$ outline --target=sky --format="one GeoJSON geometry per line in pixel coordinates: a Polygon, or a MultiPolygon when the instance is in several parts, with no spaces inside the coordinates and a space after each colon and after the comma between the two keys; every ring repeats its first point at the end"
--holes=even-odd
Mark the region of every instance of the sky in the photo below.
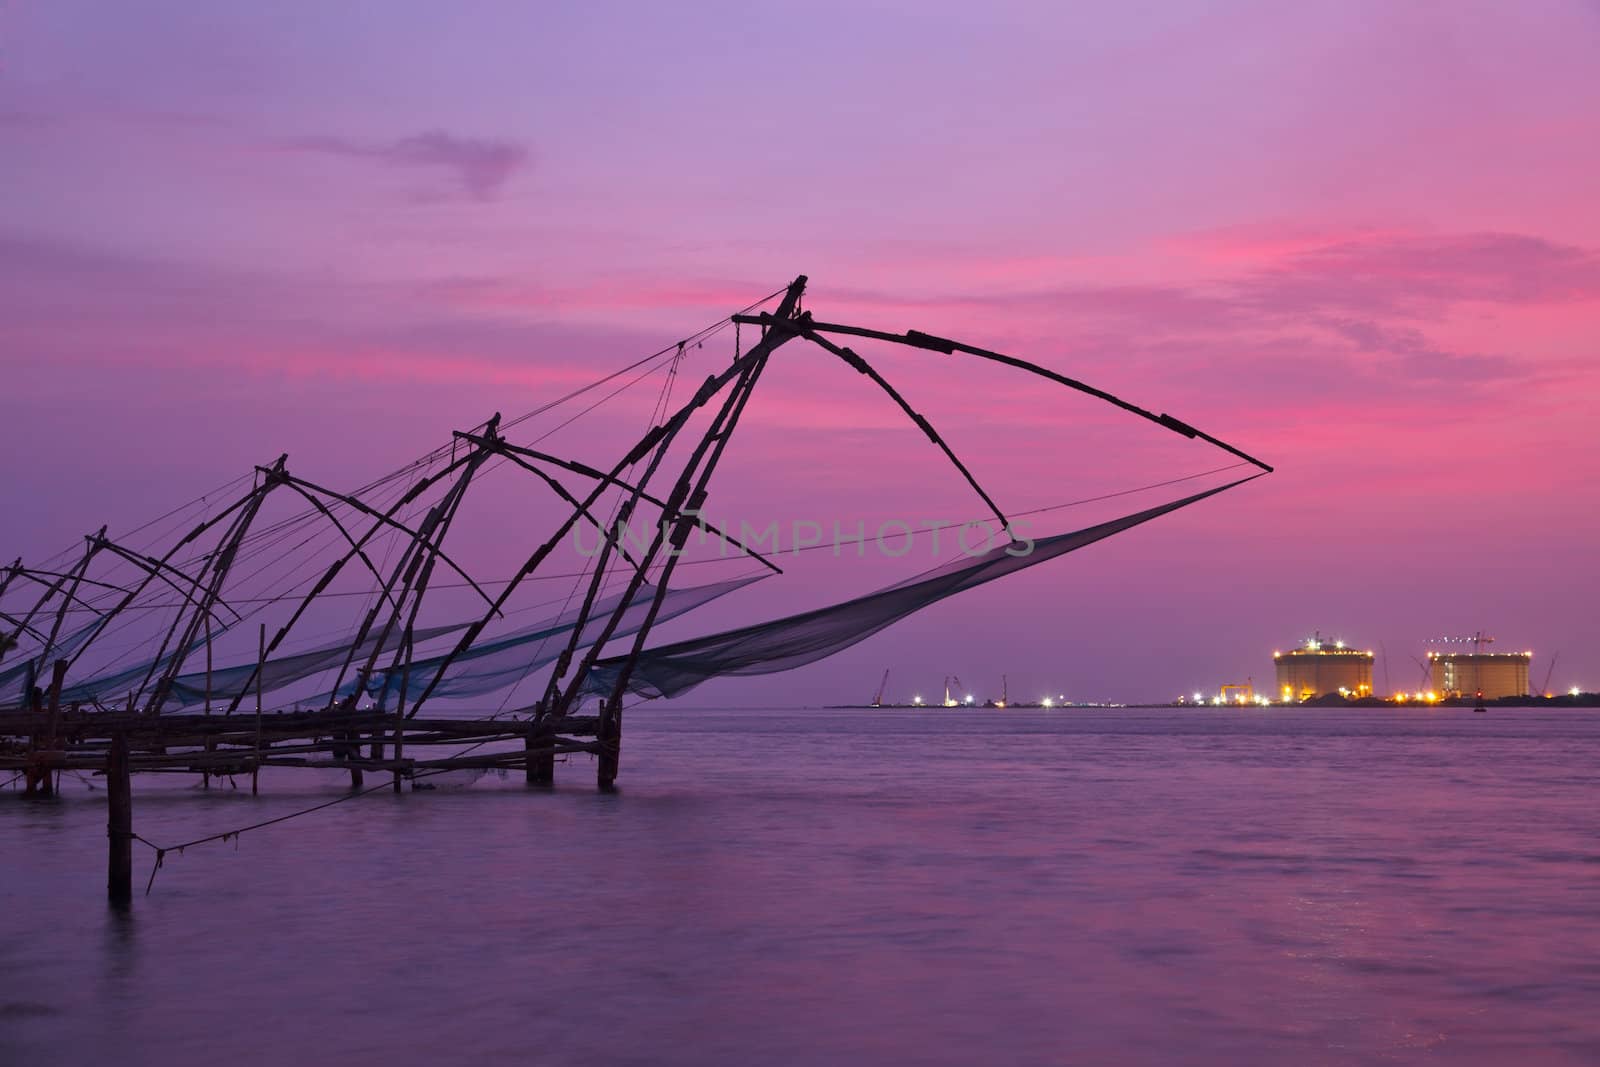
{"type": "MultiPolygon", "coordinates": [[[[891,700],[934,693],[950,673],[979,695],[1097,700],[1154,700],[1271,675],[1271,654],[1317,631],[1380,650],[1378,689],[1410,688],[1430,636],[1490,631],[1502,650],[1534,649],[1533,679],[1600,690],[1597,478],[1600,474],[1600,83],[1594,76],[1600,4],[1576,3],[756,4],[89,3],[3,0],[0,15],[0,403],[10,453],[0,468],[0,556],[42,559],[106,522],[115,534],[287,450],[306,477],[354,487],[500,410],[513,415],[682,337],[806,273],[817,318],[952,336],[1025,357],[1201,427],[1274,464],[1275,474],[1115,539],[940,605],[832,659],[786,676],[716,682],[695,695],[709,704],[864,701],[889,668],[891,700]]],[[[728,518],[983,515],[925,439],[855,376],[814,351],[774,361],[713,500],[728,518]]],[[[1205,470],[1229,458],[1020,378],[884,351],[882,364],[1008,507],[1038,507],[1205,470]]],[[[697,620],[710,627],[803,603],[795,585],[697,620]]],[[[576,427],[595,455],[626,449],[619,423],[576,427]]],[[[870,563],[848,570],[858,592],[898,575],[870,563]]]]}

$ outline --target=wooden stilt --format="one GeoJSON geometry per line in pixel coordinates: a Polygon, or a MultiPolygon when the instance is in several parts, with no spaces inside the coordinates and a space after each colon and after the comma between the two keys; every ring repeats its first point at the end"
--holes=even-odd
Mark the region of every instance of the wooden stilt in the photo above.
{"type": "MultiPolygon", "coordinates": [[[[405,709],[409,677],[411,672],[413,648],[413,635],[409,626],[403,637],[404,649],[403,657],[404,667],[399,689],[393,731],[393,747],[395,766],[393,773],[392,789],[395,794],[401,793],[402,777],[400,763],[403,753],[403,742],[402,738],[405,719],[405,709]]],[[[381,746],[374,745],[375,753],[381,759],[381,746]]]]}
{"type": "MultiPolygon", "coordinates": [[[[213,656],[210,617],[209,612],[205,618],[206,662],[204,715],[211,716],[213,656]]],[[[209,790],[209,781],[211,776],[209,771],[202,771],[202,787],[209,790]]],[[[209,753],[215,746],[208,740],[206,748],[209,753]]]]}
{"type": "MultiPolygon", "coordinates": [[[[68,665],[67,660],[56,660],[53,665],[52,679],[48,695],[48,721],[44,749],[52,753],[59,752],[62,747],[60,736],[60,696],[64,678],[68,665]]],[[[60,785],[60,770],[46,771],[42,781],[44,796],[59,795],[60,785]]]]}
{"type": "Polygon", "coordinates": [[[615,781],[619,767],[621,732],[621,699],[614,699],[602,705],[597,734],[600,745],[597,762],[597,787],[604,792],[615,791],[615,781]]]}
{"type": "Polygon", "coordinates": [[[25,795],[35,795],[42,790],[45,796],[50,794],[50,775],[42,770],[42,761],[39,755],[43,743],[42,726],[45,714],[43,692],[36,686],[32,686],[29,695],[29,706],[32,713],[28,736],[28,750],[29,760],[25,770],[25,795]]]}
{"type": "Polygon", "coordinates": [[[263,671],[265,655],[265,624],[260,624],[258,647],[258,661],[256,673],[256,705],[254,758],[252,762],[251,785],[252,796],[259,794],[259,773],[261,757],[262,723],[263,671]]]}
{"type": "Polygon", "coordinates": [[[48,700],[48,714],[49,718],[47,748],[56,749],[59,743],[60,707],[60,696],[68,661],[58,659],[54,664],[48,700]]]}
{"type": "Polygon", "coordinates": [[[127,906],[132,897],[132,826],[129,746],[125,735],[119,732],[113,739],[109,750],[106,768],[108,803],[108,830],[109,846],[108,869],[108,896],[113,905],[127,906]]]}
{"type": "Polygon", "coordinates": [[[523,768],[523,776],[528,785],[539,785],[539,735],[534,726],[530,725],[527,733],[523,734],[522,749],[525,754],[526,762],[523,768]]]}
{"type": "Polygon", "coordinates": [[[526,768],[526,781],[528,786],[553,786],[555,757],[552,734],[547,725],[536,717],[525,736],[526,768]]]}
{"type": "Polygon", "coordinates": [[[526,752],[526,780],[529,785],[552,786],[554,781],[553,731],[545,713],[546,707],[542,699],[537,705],[525,739],[526,752]]]}
{"type": "MultiPolygon", "coordinates": [[[[361,755],[360,734],[356,733],[346,734],[351,743],[345,749],[347,759],[358,761],[361,755]]],[[[350,787],[352,791],[357,791],[364,787],[364,777],[362,769],[357,766],[351,766],[350,771],[351,782],[350,787]]]]}

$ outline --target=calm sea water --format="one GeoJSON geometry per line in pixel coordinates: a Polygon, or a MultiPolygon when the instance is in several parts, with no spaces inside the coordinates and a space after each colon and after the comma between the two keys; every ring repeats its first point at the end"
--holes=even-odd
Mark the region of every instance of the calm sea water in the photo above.
{"type": "MultiPolygon", "coordinates": [[[[126,917],[104,905],[104,794],[69,778],[61,800],[34,803],[0,792],[0,1064],[382,1064],[500,1062],[659,1064],[838,1063],[1592,1063],[1600,1061],[1600,715],[1582,711],[1063,710],[960,713],[867,711],[639,711],[628,717],[619,796],[596,796],[588,760],[561,765],[553,794],[489,777],[468,788],[366,797],[281,826],[173,857],[126,917]]],[[[156,841],[182,840],[337,796],[338,778],[264,777],[264,796],[135,778],[135,829],[156,841]]],[[[152,855],[139,850],[140,890],[152,855]]]]}

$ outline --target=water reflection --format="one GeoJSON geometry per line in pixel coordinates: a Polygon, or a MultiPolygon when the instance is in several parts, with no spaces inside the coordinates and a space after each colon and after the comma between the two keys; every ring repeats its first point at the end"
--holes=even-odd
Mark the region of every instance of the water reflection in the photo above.
{"type": "MultiPolygon", "coordinates": [[[[0,1062],[55,1062],[54,1049],[131,1062],[316,1063],[458,1062],[476,1056],[631,1063],[1078,1062],[1583,1062],[1599,1055],[1600,862],[1591,763],[1600,715],[1536,712],[1483,716],[1319,711],[1272,716],[1135,710],[946,716],[928,712],[632,714],[619,796],[596,796],[589,764],[562,765],[555,791],[526,793],[516,779],[396,797],[384,791],[272,831],[170,857],[149,898],[140,896],[151,856],[140,850],[132,914],[114,915],[104,905],[104,796],[73,790],[47,808],[0,796],[0,836],[20,862],[0,884],[0,1062]]],[[[136,781],[135,828],[155,840],[180,840],[323,800],[341,787],[285,775],[260,796],[136,781]]]]}

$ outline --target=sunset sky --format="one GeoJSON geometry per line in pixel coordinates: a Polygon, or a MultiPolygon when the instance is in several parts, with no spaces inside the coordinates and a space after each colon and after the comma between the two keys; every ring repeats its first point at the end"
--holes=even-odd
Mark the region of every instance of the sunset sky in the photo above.
{"type": "MultiPolygon", "coordinates": [[[[1551,687],[1600,689],[1600,194],[1600,3],[1057,4],[229,3],[6,0],[0,4],[0,410],[9,448],[0,470],[0,557],[44,558],[104,523],[127,528],[286,450],[307,477],[353,487],[502,409],[509,416],[652,351],[806,274],[818,318],[948,335],[1020,355],[1189,421],[1277,465],[1276,474],[1144,528],[935,608],[834,659],[791,675],[707,686],[705,702],[771,704],[866,699],[888,666],[893,698],[931,692],[953,671],[981,695],[1063,693],[1070,699],[1154,699],[1271,674],[1271,653],[1319,629],[1386,652],[1390,689],[1413,683],[1426,637],[1485,629],[1507,650],[1533,649],[1535,682],[1558,652],[1551,687]]],[[[761,520],[803,489],[810,514],[936,488],[946,514],[961,490],[930,445],[855,376],[796,345],[736,444],[725,512],[761,520]]],[[[1207,469],[1229,458],[1138,424],[1125,426],[1129,451],[1073,450],[1073,430],[1118,419],[1000,370],[945,378],[939,358],[884,354],[885,363],[997,495],[1026,508],[1207,469]]]]}

